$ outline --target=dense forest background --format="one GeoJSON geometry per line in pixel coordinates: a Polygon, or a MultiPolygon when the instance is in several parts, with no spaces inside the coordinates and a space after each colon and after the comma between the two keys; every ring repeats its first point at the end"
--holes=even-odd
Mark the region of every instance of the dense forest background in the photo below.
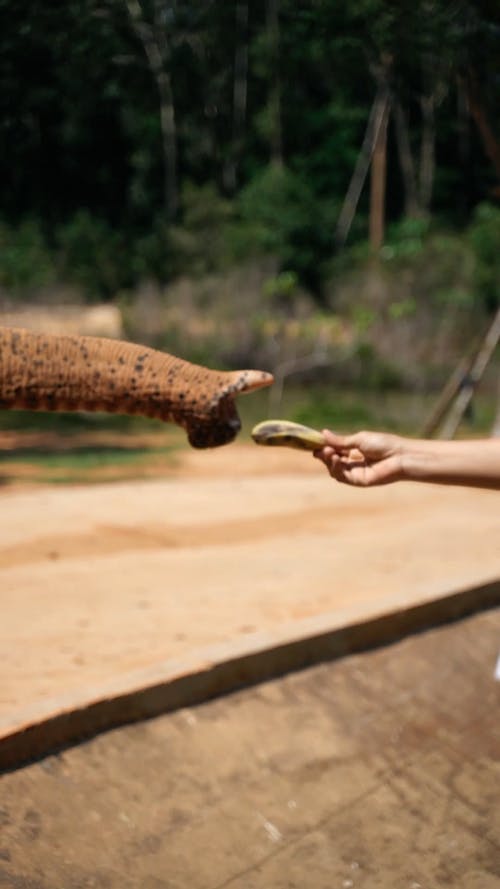
{"type": "MultiPolygon", "coordinates": [[[[0,286],[4,300],[20,302],[76,292],[83,301],[121,300],[133,331],[153,341],[161,326],[156,318],[164,302],[198,309],[215,320],[216,328],[207,331],[208,350],[217,338],[218,298],[232,304],[233,316],[244,314],[247,327],[238,334],[239,352],[273,360],[271,318],[309,318],[310,349],[334,336],[325,319],[335,317],[338,344],[354,326],[360,354],[384,343],[384,333],[394,324],[398,331],[385,342],[385,363],[400,344],[400,371],[416,341],[428,343],[412,357],[438,366],[432,330],[454,330],[455,344],[497,306],[500,264],[500,8],[495,0],[225,0],[68,0],[63,4],[0,0],[0,286]],[[264,313],[267,319],[257,338],[254,327],[264,313]],[[185,278],[197,283],[187,292],[185,278]]],[[[219,356],[227,362],[240,357],[234,347],[219,356]]]]}

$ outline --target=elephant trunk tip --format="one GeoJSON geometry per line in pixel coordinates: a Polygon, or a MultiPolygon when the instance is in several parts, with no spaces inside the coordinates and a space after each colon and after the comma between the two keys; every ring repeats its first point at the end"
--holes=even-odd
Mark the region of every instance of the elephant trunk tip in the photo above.
{"type": "Polygon", "coordinates": [[[250,392],[272,385],[274,378],[272,374],[265,371],[255,370],[244,370],[240,371],[236,371],[231,374],[235,393],[242,394],[250,392]]]}

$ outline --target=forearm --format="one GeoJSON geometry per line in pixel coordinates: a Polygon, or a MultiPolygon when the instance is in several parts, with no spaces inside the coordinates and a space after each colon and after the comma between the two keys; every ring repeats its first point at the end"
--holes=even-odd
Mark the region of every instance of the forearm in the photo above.
{"type": "Polygon", "coordinates": [[[500,489],[500,439],[490,439],[459,441],[445,441],[402,439],[400,453],[403,479],[408,480],[500,489]]]}

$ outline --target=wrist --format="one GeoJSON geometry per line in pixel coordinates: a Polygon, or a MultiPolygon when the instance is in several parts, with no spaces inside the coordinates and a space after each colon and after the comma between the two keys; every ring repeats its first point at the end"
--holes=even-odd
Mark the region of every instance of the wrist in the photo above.
{"type": "Polygon", "coordinates": [[[408,481],[424,481],[429,478],[432,473],[433,462],[432,456],[429,452],[429,442],[413,439],[401,439],[399,455],[400,455],[400,462],[402,479],[408,481]]]}

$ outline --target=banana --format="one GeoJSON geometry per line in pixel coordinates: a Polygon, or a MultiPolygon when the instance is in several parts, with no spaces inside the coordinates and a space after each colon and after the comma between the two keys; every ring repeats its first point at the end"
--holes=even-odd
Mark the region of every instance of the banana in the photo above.
{"type": "Polygon", "coordinates": [[[325,446],[324,436],[317,430],[294,422],[283,420],[268,420],[258,424],[252,429],[251,436],[256,444],[268,446],[282,446],[312,451],[325,446]]]}

